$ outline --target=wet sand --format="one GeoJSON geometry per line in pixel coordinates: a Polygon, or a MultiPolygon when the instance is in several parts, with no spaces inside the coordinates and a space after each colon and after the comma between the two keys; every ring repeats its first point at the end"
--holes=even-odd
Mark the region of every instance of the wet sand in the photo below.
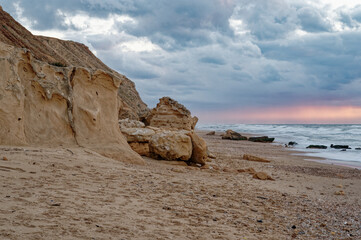
{"type": "Polygon", "coordinates": [[[104,157],[92,151],[82,148],[64,148],[0,147],[0,239],[361,239],[361,233],[361,170],[305,160],[311,157],[296,156],[282,146],[244,141],[222,140],[218,132],[215,136],[206,136],[204,131],[199,134],[206,139],[210,150],[217,158],[208,163],[208,168],[202,169],[196,167],[182,166],[177,163],[147,159],[146,166],[130,165],[104,157]],[[253,178],[251,174],[236,171],[250,167],[270,174],[276,181],[264,181],[253,178]],[[241,159],[244,153],[268,159],[271,163],[252,162],[241,159]]]}

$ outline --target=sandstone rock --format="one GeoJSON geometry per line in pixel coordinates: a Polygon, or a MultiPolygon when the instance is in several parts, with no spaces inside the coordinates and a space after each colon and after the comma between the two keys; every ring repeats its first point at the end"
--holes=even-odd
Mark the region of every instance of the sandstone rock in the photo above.
{"type": "Polygon", "coordinates": [[[195,133],[191,133],[190,135],[192,142],[193,150],[192,154],[191,159],[192,162],[197,163],[203,165],[206,163],[208,157],[207,150],[207,146],[205,140],[200,137],[195,133]]]}
{"type": "Polygon", "coordinates": [[[161,157],[163,159],[172,161],[173,160],[181,160],[186,161],[190,159],[192,155],[192,142],[190,137],[186,133],[181,131],[177,132],[167,131],[162,131],[164,132],[154,134],[151,138],[149,142],[149,147],[151,153],[161,157]]]}
{"type": "Polygon", "coordinates": [[[76,67],[88,69],[90,71],[101,70],[111,75],[114,79],[118,79],[121,83],[118,87],[117,93],[124,107],[120,112],[128,112],[128,115],[136,119],[143,118],[145,117],[149,110],[146,105],[141,99],[135,88],[135,84],[123,75],[120,74],[108,67],[91,52],[88,47],[83,44],[72,41],[66,41],[54,38],[41,36],[34,36],[27,30],[17,22],[7,13],[0,9],[0,17],[2,25],[0,33],[0,42],[14,47],[20,49],[28,49],[33,54],[34,58],[55,67],[76,67]]]}
{"type": "Polygon", "coordinates": [[[274,181],[274,179],[266,173],[262,172],[257,172],[253,174],[253,178],[261,180],[270,180],[274,181]]]}
{"type": "Polygon", "coordinates": [[[147,128],[121,128],[121,131],[126,138],[128,143],[132,142],[136,142],[145,143],[149,142],[152,136],[155,135],[155,131],[152,130],[147,128]]]}
{"type": "Polygon", "coordinates": [[[129,143],[130,147],[137,153],[142,156],[150,157],[149,144],[149,143],[134,142],[130,142],[132,143],[129,143]]]}
{"type": "Polygon", "coordinates": [[[247,137],[243,136],[240,134],[232,130],[227,130],[225,134],[222,137],[222,139],[238,140],[247,140],[247,137]]]}
{"type": "Polygon", "coordinates": [[[212,132],[209,132],[205,135],[211,135],[209,136],[214,135],[215,135],[215,131],[210,131],[212,132]]]}
{"type": "Polygon", "coordinates": [[[147,125],[154,127],[169,129],[189,130],[193,130],[198,120],[196,117],[192,118],[191,114],[188,109],[187,109],[176,101],[168,97],[162,97],[156,107],[151,110],[146,118],[147,125]]]}
{"type": "Polygon", "coordinates": [[[252,175],[256,173],[256,171],[252,168],[248,168],[244,169],[238,169],[237,171],[240,173],[248,173],[252,174],[252,175]]]}
{"type": "Polygon", "coordinates": [[[268,163],[271,162],[271,161],[258,157],[252,155],[244,154],[243,157],[243,159],[249,161],[264,162],[268,163]]]}
{"type": "Polygon", "coordinates": [[[120,119],[119,121],[119,125],[121,129],[126,128],[144,128],[145,126],[145,124],[143,122],[127,118],[125,119],[120,119]]]}
{"type": "Polygon", "coordinates": [[[263,136],[261,137],[251,137],[247,140],[254,142],[270,143],[274,141],[275,138],[270,138],[267,136],[263,136]]]}
{"type": "Polygon", "coordinates": [[[50,146],[69,145],[78,145],[92,149],[108,157],[134,163],[144,163],[143,159],[130,148],[121,133],[118,124],[117,99],[117,90],[120,83],[119,79],[115,79],[107,73],[101,70],[93,71],[87,69],[74,67],[58,67],[36,60],[28,50],[13,47],[0,42],[0,96],[0,144],[7,145],[43,145],[50,146]]]}
{"type": "Polygon", "coordinates": [[[4,27],[0,33],[0,144],[7,145],[45,145],[49,146],[70,145],[79,145],[96,151],[105,156],[128,162],[144,164],[143,159],[130,148],[120,131],[118,123],[119,105],[119,96],[133,111],[138,116],[147,111],[147,107],[141,100],[132,82],[123,76],[107,67],[99,60],[91,52],[85,45],[69,41],[34,36],[3,11],[0,9],[0,18],[4,27]]]}
{"type": "Polygon", "coordinates": [[[345,192],[342,190],[338,191],[337,191],[333,194],[336,195],[345,195],[345,192]]]}

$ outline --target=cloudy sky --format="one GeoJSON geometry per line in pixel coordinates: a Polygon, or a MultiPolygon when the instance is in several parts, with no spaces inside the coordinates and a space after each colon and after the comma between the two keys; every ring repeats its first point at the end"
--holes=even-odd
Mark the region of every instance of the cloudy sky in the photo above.
{"type": "Polygon", "coordinates": [[[0,4],[18,21],[35,34],[51,36],[81,42],[87,45],[105,63],[134,81],[142,98],[150,107],[154,107],[160,97],[169,96],[184,104],[196,115],[200,117],[202,123],[212,122],[277,123],[361,123],[361,0],[312,0],[119,0],[0,0],[0,4]]]}

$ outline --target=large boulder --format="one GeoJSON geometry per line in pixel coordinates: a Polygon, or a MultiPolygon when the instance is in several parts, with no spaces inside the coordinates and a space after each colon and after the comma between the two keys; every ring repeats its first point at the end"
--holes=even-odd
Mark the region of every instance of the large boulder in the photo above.
{"type": "Polygon", "coordinates": [[[193,133],[190,134],[192,142],[193,149],[191,159],[192,162],[197,163],[203,165],[205,165],[208,157],[207,148],[207,146],[205,140],[197,135],[197,134],[193,132],[193,133]]]}
{"type": "Polygon", "coordinates": [[[164,132],[157,133],[153,135],[149,142],[149,149],[152,154],[166,160],[172,161],[175,160],[180,160],[187,161],[191,158],[192,154],[192,144],[191,137],[189,137],[185,131],[162,131],[164,132]]]}
{"type": "Polygon", "coordinates": [[[147,125],[160,128],[176,130],[186,130],[188,131],[193,130],[198,120],[198,117],[192,117],[190,111],[176,101],[168,97],[162,97],[156,107],[157,108],[153,108],[147,115],[146,120],[147,125]]]}
{"type": "Polygon", "coordinates": [[[145,128],[121,128],[121,130],[123,134],[127,139],[128,144],[129,143],[132,142],[136,142],[145,143],[149,142],[151,138],[155,133],[155,131],[151,129],[145,128]]]}

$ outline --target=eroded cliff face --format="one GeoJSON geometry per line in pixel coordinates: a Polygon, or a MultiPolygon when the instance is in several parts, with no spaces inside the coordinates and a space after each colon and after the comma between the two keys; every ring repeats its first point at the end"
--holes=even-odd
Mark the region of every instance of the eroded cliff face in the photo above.
{"type": "Polygon", "coordinates": [[[144,117],[147,113],[149,111],[146,105],[141,99],[135,87],[134,83],[124,76],[109,68],[90,51],[88,47],[83,44],[71,41],[66,41],[54,38],[33,35],[26,29],[12,18],[9,14],[2,10],[0,5],[0,19],[1,25],[0,38],[0,42],[19,48],[25,48],[29,50],[37,60],[54,65],[70,67],[80,67],[88,69],[91,71],[101,70],[111,75],[114,79],[117,78],[121,83],[118,89],[118,100],[120,108],[118,110],[119,117],[124,118],[139,119],[144,117]]]}
{"type": "Polygon", "coordinates": [[[95,70],[82,67],[58,67],[36,59],[29,50],[13,46],[0,42],[0,145],[67,146],[77,145],[92,149],[106,156],[132,163],[143,163],[143,159],[130,148],[119,129],[118,122],[119,105],[118,88],[121,83],[121,79],[101,69],[95,70]]]}

